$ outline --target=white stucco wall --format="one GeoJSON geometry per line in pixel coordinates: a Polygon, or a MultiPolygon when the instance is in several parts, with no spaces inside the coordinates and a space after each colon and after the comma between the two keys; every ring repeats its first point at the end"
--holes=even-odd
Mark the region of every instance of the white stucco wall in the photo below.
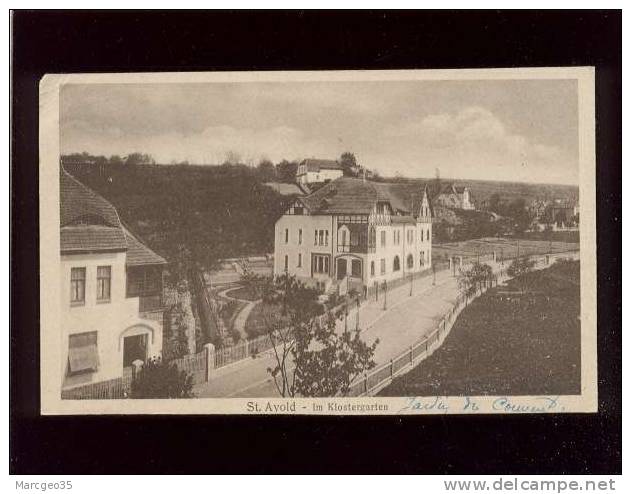
{"type": "MultiPolygon", "coordinates": [[[[284,273],[284,258],[288,256],[288,273],[295,276],[303,282],[312,283],[316,281],[330,281],[336,279],[335,266],[336,259],[343,257],[349,260],[358,258],[362,260],[362,271],[364,283],[370,286],[376,281],[387,281],[399,278],[410,272],[417,272],[431,268],[431,219],[428,215],[419,222],[407,224],[376,225],[376,248],[374,253],[340,253],[337,249],[337,218],[332,216],[285,215],[276,222],[275,236],[274,276],[284,273]],[[317,274],[311,277],[311,253],[330,254],[330,276],[317,274]],[[329,246],[314,245],[314,230],[329,230],[329,246]],[[400,261],[400,271],[393,271],[394,257],[398,254],[400,261]],[[414,261],[411,271],[407,266],[407,254],[412,254],[414,261]],[[380,259],[385,259],[386,270],[383,275],[380,271],[380,259]],[[395,230],[399,230],[400,242],[395,245],[393,233],[395,230]],[[412,243],[408,243],[406,231],[413,231],[412,243]],[[381,234],[384,230],[386,237],[385,248],[381,244],[381,234]],[[375,262],[375,276],[371,275],[370,262],[375,262]],[[426,256],[422,267],[419,261],[421,251],[426,256]],[[304,240],[299,244],[299,231],[302,227],[304,240]],[[298,267],[298,254],[302,254],[302,266],[298,267]],[[285,229],[289,232],[288,243],[285,242],[285,229]]],[[[351,271],[350,261],[347,270],[351,271]]]]}
{"type": "Polygon", "coordinates": [[[338,169],[324,169],[319,172],[319,175],[320,181],[334,180],[343,176],[343,171],[338,169]]]}
{"type": "Polygon", "coordinates": [[[334,180],[338,178],[343,176],[343,171],[336,169],[323,169],[318,172],[311,171],[304,173],[298,174],[298,183],[314,183],[323,182],[329,180],[334,180]]]}
{"type": "Polygon", "coordinates": [[[125,253],[99,253],[97,254],[62,255],[61,260],[60,300],[62,317],[60,340],[63,358],[60,363],[64,380],[62,385],[71,386],[121,377],[123,369],[123,337],[139,334],[148,334],[148,356],[159,355],[162,349],[162,326],[160,322],[139,318],[139,297],[126,298],[126,284],[125,253]],[[97,371],[66,377],[69,335],[97,331],[97,346],[99,358],[99,366],[97,371]],[[85,301],[83,305],[72,306],[70,301],[71,287],[71,271],[73,267],[86,267],[85,301]],[[109,302],[97,302],[97,266],[111,266],[111,296],[109,302]]]}
{"type": "Polygon", "coordinates": [[[463,190],[462,199],[462,208],[467,210],[471,210],[474,209],[474,205],[472,204],[471,199],[470,193],[468,189],[463,190]]]}
{"type": "MultiPolygon", "coordinates": [[[[295,276],[303,281],[312,281],[311,274],[311,257],[312,253],[331,255],[330,263],[332,263],[332,255],[335,247],[334,240],[334,227],[331,216],[289,215],[284,215],[276,222],[275,229],[274,275],[278,276],[285,272],[284,265],[285,256],[288,255],[288,273],[295,276]],[[323,230],[328,231],[328,245],[315,245],[313,233],[317,230],[323,230]],[[287,244],[285,240],[285,229],[289,230],[289,238],[287,244]],[[302,257],[302,264],[298,267],[298,259],[299,253],[302,257]],[[299,242],[299,232],[302,228],[302,243],[299,242]]],[[[315,273],[313,280],[327,280],[328,276],[315,273]]]]}
{"type": "Polygon", "coordinates": [[[376,227],[376,251],[367,255],[367,261],[365,282],[370,286],[376,281],[380,282],[393,280],[401,277],[409,273],[414,273],[431,268],[431,223],[417,223],[413,224],[404,224],[382,225],[376,227]],[[400,264],[399,272],[393,270],[395,256],[399,256],[400,264]],[[400,231],[400,242],[395,245],[393,231],[400,231]],[[407,258],[410,253],[413,257],[413,266],[411,270],[407,265],[407,258]],[[381,231],[385,231],[386,241],[385,248],[381,243],[381,231]],[[375,275],[371,276],[370,262],[375,262],[375,275]],[[423,267],[419,261],[421,252],[425,253],[425,259],[423,267]],[[381,274],[381,259],[385,259],[385,273],[381,274]],[[407,231],[413,231],[412,242],[408,243],[407,231]],[[421,241],[421,230],[424,232],[421,241]]]}

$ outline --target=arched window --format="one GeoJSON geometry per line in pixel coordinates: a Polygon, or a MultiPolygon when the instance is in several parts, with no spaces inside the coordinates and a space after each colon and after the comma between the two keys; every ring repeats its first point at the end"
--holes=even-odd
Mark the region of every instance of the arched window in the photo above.
{"type": "Polygon", "coordinates": [[[393,262],[393,271],[399,271],[400,269],[400,261],[399,256],[395,256],[393,262]]]}
{"type": "Polygon", "coordinates": [[[419,262],[421,267],[424,266],[424,251],[420,251],[419,262]]]}
{"type": "Polygon", "coordinates": [[[424,241],[424,230],[421,230],[421,242],[424,241]]]}
{"type": "Polygon", "coordinates": [[[375,247],[376,245],[376,231],[373,225],[370,227],[369,236],[369,246],[371,247],[375,247]]]}
{"type": "Polygon", "coordinates": [[[414,265],[413,259],[413,255],[411,254],[409,254],[407,258],[407,268],[409,269],[413,269],[413,263],[414,265]]]}
{"type": "Polygon", "coordinates": [[[374,261],[371,261],[370,267],[370,271],[371,277],[374,277],[375,273],[375,265],[374,261]]]}

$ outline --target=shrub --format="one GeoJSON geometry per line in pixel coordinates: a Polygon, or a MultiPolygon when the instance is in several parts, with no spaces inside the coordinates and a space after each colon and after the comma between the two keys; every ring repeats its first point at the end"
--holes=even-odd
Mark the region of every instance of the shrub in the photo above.
{"type": "Polygon", "coordinates": [[[193,385],[192,376],[188,374],[184,371],[180,371],[174,364],[165,362],[159,358],[154,358],[147,361],[138,375],[132,383],[131,390],[131,398],[141,399],[152,398],[190,398],[194,397],[192,390],[193,385]]]}

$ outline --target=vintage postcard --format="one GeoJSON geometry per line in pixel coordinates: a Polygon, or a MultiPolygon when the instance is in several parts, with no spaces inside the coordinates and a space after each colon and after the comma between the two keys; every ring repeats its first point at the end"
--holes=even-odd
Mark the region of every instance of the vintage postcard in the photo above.
{"type": "Polygon", "coordinates": [[[41,410],[43,414],[477,414],[597,412],[595,150],[594,69],[580,67],[515,69],[46,75],[40,83],[41,410]]]}

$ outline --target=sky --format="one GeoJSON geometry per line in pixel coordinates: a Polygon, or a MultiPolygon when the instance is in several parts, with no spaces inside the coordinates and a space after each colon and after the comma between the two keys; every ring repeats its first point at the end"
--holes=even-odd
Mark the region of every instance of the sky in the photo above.
{"type": "Polygon", "coordinates": [[[246,163],[255,165],[264,158],[274,161],[310,158],[336,159],[345,151],[353,152],[361,165],[387,176],[434,177],[438,168],[441,178],[497,180],[578,184],[578,100],[576,80],[489,80],[479,81],[266,82],[166,84],[67,84],[61,90],[60,133],[62,153],[83,152],[99,155],[126,155],[133,152],[150,153],[159,164],[186,161],[197,164],[221,164],[229,153],[236,153],[246,163]]]}

